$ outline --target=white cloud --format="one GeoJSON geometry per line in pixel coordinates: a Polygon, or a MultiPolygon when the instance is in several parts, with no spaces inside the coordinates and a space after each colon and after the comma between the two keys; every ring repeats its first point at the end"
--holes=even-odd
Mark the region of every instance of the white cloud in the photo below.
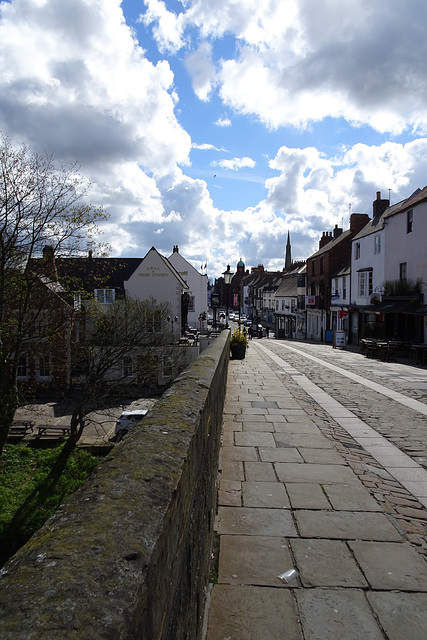
{"type": "Polygon", "coordinates": [[[278,137],[278,148],[266,171],[266,197],[243,210],[224,211],[215,207],[206,182],[185,176],[191,149],[225,152],[224,146],[233,150],[234,159],[217,161],[238,184],[238,169],[255,167],[255,153],[237,148],[231,135],[238,129],[237,117],[231,130],[230,109],[253,115],[272,128],[288,123],[298,126],[331,115],[371,124],[381,130],[424,126],[427,120],[425,109],[425,40],[422,31],[426,9],[423,3],[411,3],[412,19],[405,15],[408,4],[392,0],[326,1],[322,3],[306,0],[218,0],[213,11],[211,0],[187,0],[180,15],[171,13],[159,0],[148,0],[144,23],[156,27],[155,35],[163,51],[186,47],[195,55],[186,59],[199,96],[213,104],[202,103],[208,120],[197,128],[198,137],[214,143],[193,143],[176,116],[177,100],[182,97],[168,61],[151,63],[123,18],[120,0],[17,0],[0,4],[0,129],[40,151],[53,151],[58,160],[77,160],[93,183],[90,199],[112,213],[102,231],[112,246],[112,255],[143,255],[153,244],[167,256],[175,243],[195,265],[208,261],[210,276],[243,257],[247,265],[277,265],[284,256],[287,232],[291,232],[293,258],[305,258],[315,249],[321,232],[347,221],[349,202],[353,210],[370,214],[377,190],[397,201],[427,182],[427,137],[403,144],[387,142],[381,145],[354,144],[327,158],[313,146],[300,149],[283,145],[284,136],[278,137]],[[219,60],[214,39],[235,33],[236,53],[219,60]],[[212,90],[219,78],[223,105],[212,90]],[[213,119],[222,112],[217,124],[218,143],[213,136],[213,119]],[[197,46],[189,39],[196,35],[197,46]]]}
{"type": "Polygon", "coordinates": [[[197,96],[204,101],[208,100],[209,96],[213,89],[216,83],[216,71],[215,66],[212,61],[212,48],[210,44],[206,42],[201,44],[197,50],[187,55],[185,62],[186,67],[192,79],[193,88],[197,96]]]}
{"type": "Polygon", "coordinates": [[[154,65],[144,58],[143,52],[135,42],[131,30],[124,24],[119,0],[62,0],[58,3],[49,0],[41,4],[33,0],[16,0],[10,5],[2,4],[2,20],[0,24],[0,128],[7,126],[11,135],[15,133],[62,157],[77,159],[86,167],[132,159],[151,171],[162,174],[174,168],[175,164],[188,162],[190,138],[177,122],[174,112],[174,101],[169,92],[172,86],[173,76],[168,63],[164,60],[154,65]]]}
{"type": "Polygon", "coordinates": [[[228,160],[226,159],[211,162],[212,166],[217,166],[229,170],[237,171],[238,170],[247,167],[251,168],[255,167],[256,163],[252,158],[246,157],[238,158],[237,157],[228,160]]]}
{"type": "Polygon", "coordinates": [[[216,120],[215,125],[219,127],[229,127],[233,124],[232,123],[230,119],[228,116],[221,116],[216,120]]]}
{"type": "Polygon", "coordinates": [[[170,51],[174,52],[180,49],[184,45],[185,41],[183,35],[185,25],[183,21],[184,14],[176,14],[170,11],[166,8],[165,3],[159,0],[143,0],[147,8],[145,13],[140,16],[139,21],[149,26],[154,23],[153,32],[158,47],[161,52],[170,51]]]}
{"type": "Polygon", "coordinates": [[[350,123],[366,123],[381,132],[400,132],[408,126],[421,133],[427,129],[425,66],[427,47],[424,30],[427,19],[427,4],[420,2],[403,3],[399,0],[349,0],[344,3],[337,0],[327,0],[320,4],[315,0],[267,0],[261,3],[257,0],[218,0],[213,11],[211,0],[188,0],[184,5],[184,12],[175,18],[175,29],[197,29],[200,37],[212,42],[232,33],[236,40],[236,52],[220,62],[219,91],[225,104],[241,113],[255,115],[269,127],[275,128],[289,124],[300,127],[327,117],[343,117],[350,123]]]}

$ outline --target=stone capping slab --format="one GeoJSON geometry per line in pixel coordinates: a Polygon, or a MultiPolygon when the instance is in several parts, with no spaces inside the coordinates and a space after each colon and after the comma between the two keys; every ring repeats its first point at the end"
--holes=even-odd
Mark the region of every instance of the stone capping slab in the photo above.
{"type": "Polygon", "coordinates": [[[60,640],[82,638],[129,640],[134,638],[179,639],[198,637],[201,629],[208,578],[216,499],[216,488],[221,427],[229,357],[229,331],[224,331],[175,381],[173,385],[144,419],[143,427],[133,430],[106,458],[84,484],[4,567],[0,581],[0,635],[2,639],[60,640]]]}

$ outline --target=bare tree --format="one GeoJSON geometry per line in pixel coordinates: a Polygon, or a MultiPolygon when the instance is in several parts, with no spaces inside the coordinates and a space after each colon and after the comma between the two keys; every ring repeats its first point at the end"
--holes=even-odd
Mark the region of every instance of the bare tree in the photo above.
{"type": "Polygon", "coordinates": [[[132,384],[133,388],[145,387],[150,383],[157,388],[159,377],[163,375],[165,362],[169,371],[167,377],[169,385],[175,376],[188,364],[189,358],[187,349],[178,343],[170,330],[167,318],[170,312],[169,303],[159,303],[153,298],[142,300],[123,298],[115,301],[105,310],[95,303],[89,304],[86,335],[75,363],[84,378],[78,394],[74,399],[73,409],[70,420],[70,435],[65,443],[57,462],[57,476],[60,474],[71,452],[81,437],[88,423],[91,412],[105,405],[107,398],[126,394],[128,384],[132,384]],[[132,370],[124,371],[124,360],[130,358],[133,362],[132,370]]]}
{"type": "Polygon", "coordinates": [[[33,261],[42,254],[43,247],[49,244],[56,253],[63,254],[69,251],[78,251],[82,242],[90,242],[97,232],[97,223],[107,217],[101,209],[97,209],[83,202],[90,184],[79,174],[77,165],[64,166],[55,164],[52,156],[45,156],[34,153],[26,146],[15,148],[8,137],[0,135],[0,407],[0,457],[18,404],[18,394],[16,381],[23,340],[29,333],[41,309],[37,310],[34,305],[34,294],[43,276],[44,261],[33,261]]]}

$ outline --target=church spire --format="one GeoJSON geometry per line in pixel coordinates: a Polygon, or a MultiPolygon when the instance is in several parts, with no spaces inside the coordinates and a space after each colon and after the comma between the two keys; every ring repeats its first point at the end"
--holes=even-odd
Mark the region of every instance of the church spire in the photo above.
{"type": "Polygon", "coordinates": [[[291,247],[289,230],[288,229],[288,234],[286,247],[285,262],[285,270],[286,270],[290,269],[292,264],[291,251],[291,247]]]}

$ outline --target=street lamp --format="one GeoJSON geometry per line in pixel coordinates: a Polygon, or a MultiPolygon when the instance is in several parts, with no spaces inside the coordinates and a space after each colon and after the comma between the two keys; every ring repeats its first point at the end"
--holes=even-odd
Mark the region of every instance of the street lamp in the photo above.
{"type": "Polygon", "coordinates": [[[229,291],[231,282],[234,275],[234,273],[230,271],[230,265],[227,265],[227,269],[223,274],[224,278],[224,282],[226,286],[226,326],[228,326],[229,303],[229,291]]]}
{"type": "Polygon", "coordinates": [[[172,341],[174,336],[173,334],[174,328],[173,330],[174,324],[174,323],[178,322],[179,319],[177,315],[176,315],[173,317],[172,317],[168,315],[167,317],[167,321],[171,323],[172,339],[172,341]]]}

